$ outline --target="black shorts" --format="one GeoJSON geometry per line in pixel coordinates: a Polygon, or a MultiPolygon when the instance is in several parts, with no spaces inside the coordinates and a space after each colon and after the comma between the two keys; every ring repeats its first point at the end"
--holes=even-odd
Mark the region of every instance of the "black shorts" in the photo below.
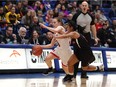
{"type": "Polygon", "coordinates": [[[82,36],[79,38],[78,37],[78,41],[79,45],[75,44],[74,46],[73,44],[74,49],[74,53],[77,57],[82,63],[82,66],[87,66],[94,61],[95,61],[95,57],[94,56],[91,48],[86,39],[82,36]]]}

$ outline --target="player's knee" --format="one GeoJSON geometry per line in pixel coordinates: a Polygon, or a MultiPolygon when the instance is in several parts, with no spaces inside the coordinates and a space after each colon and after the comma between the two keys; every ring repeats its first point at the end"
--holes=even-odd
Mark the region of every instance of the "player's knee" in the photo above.
{"type": "Polygon", "coordinates": [[[49,57],[46,57],[44,61],[46,62],[49,61],[49,57]]]}
{"type": "Polygon", "coordinates": [[[46,62],[50,62],[52,60],[51,57],[47,56],[44,61],[46,62]]]}

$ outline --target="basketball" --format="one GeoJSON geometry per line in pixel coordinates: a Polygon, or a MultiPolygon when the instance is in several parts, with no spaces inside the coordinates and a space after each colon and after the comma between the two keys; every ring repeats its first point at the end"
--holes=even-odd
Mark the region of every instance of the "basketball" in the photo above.
{"type": "Polygon", "coordinates": [[[32,54],[36,56],[40,56],[41,55],[43,50],[41,46],[39,45],[34,45],[32,48],[32,54]]]}

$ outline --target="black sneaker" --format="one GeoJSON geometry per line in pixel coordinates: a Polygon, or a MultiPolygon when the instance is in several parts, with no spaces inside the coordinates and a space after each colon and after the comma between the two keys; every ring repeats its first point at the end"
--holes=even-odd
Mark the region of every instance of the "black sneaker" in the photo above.
{"type": "Polygon", "coordinates": [[[43,73],[43,75],[47,76],[48,75],[52,73],[54,73],[54,69],[53,68],[49,68],[48,70],[43,73]]]}
{"type": "Polygon", "coordinates": [[[86,75],[81,75],[81,78],[87,79],[90,78],[86,75]]]}
{"type": "Polygon", "coordinates": [[[75,76],[67,74],[66,75],[63,79],[63,82],[67,82],[68,81],[69,82],[73,80],[71,79],[75,76]]]}

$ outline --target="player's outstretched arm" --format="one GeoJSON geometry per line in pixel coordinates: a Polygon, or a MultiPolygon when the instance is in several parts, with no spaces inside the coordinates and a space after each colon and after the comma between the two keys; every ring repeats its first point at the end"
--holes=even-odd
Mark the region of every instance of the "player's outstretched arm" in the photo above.
{"type": "Polygon", "coordinates": [[[52,48],[54,45],[56,41],[55,38],[53,38],[50,44],[45,45],[41,45],[42,48],[52,48]]]}
{"type": "Polygon", "coordinates": [[[72,32],[65,34],[57,36],[54,37],[60,39],[64,38],[68,38],[68,37],[76,39],[77,38],[79,38],[80,34],[74,31],[75,32],[72,32]]]}
{"type": "Polygon", "coordinates": [[[58,33],[61,29],[63,27],[60,26],[56,28],[49,27],[43,24],[44,23],[39,23],[39,25],[43,28],[45,28],[49,30],[54,33],[58,33]]]}

